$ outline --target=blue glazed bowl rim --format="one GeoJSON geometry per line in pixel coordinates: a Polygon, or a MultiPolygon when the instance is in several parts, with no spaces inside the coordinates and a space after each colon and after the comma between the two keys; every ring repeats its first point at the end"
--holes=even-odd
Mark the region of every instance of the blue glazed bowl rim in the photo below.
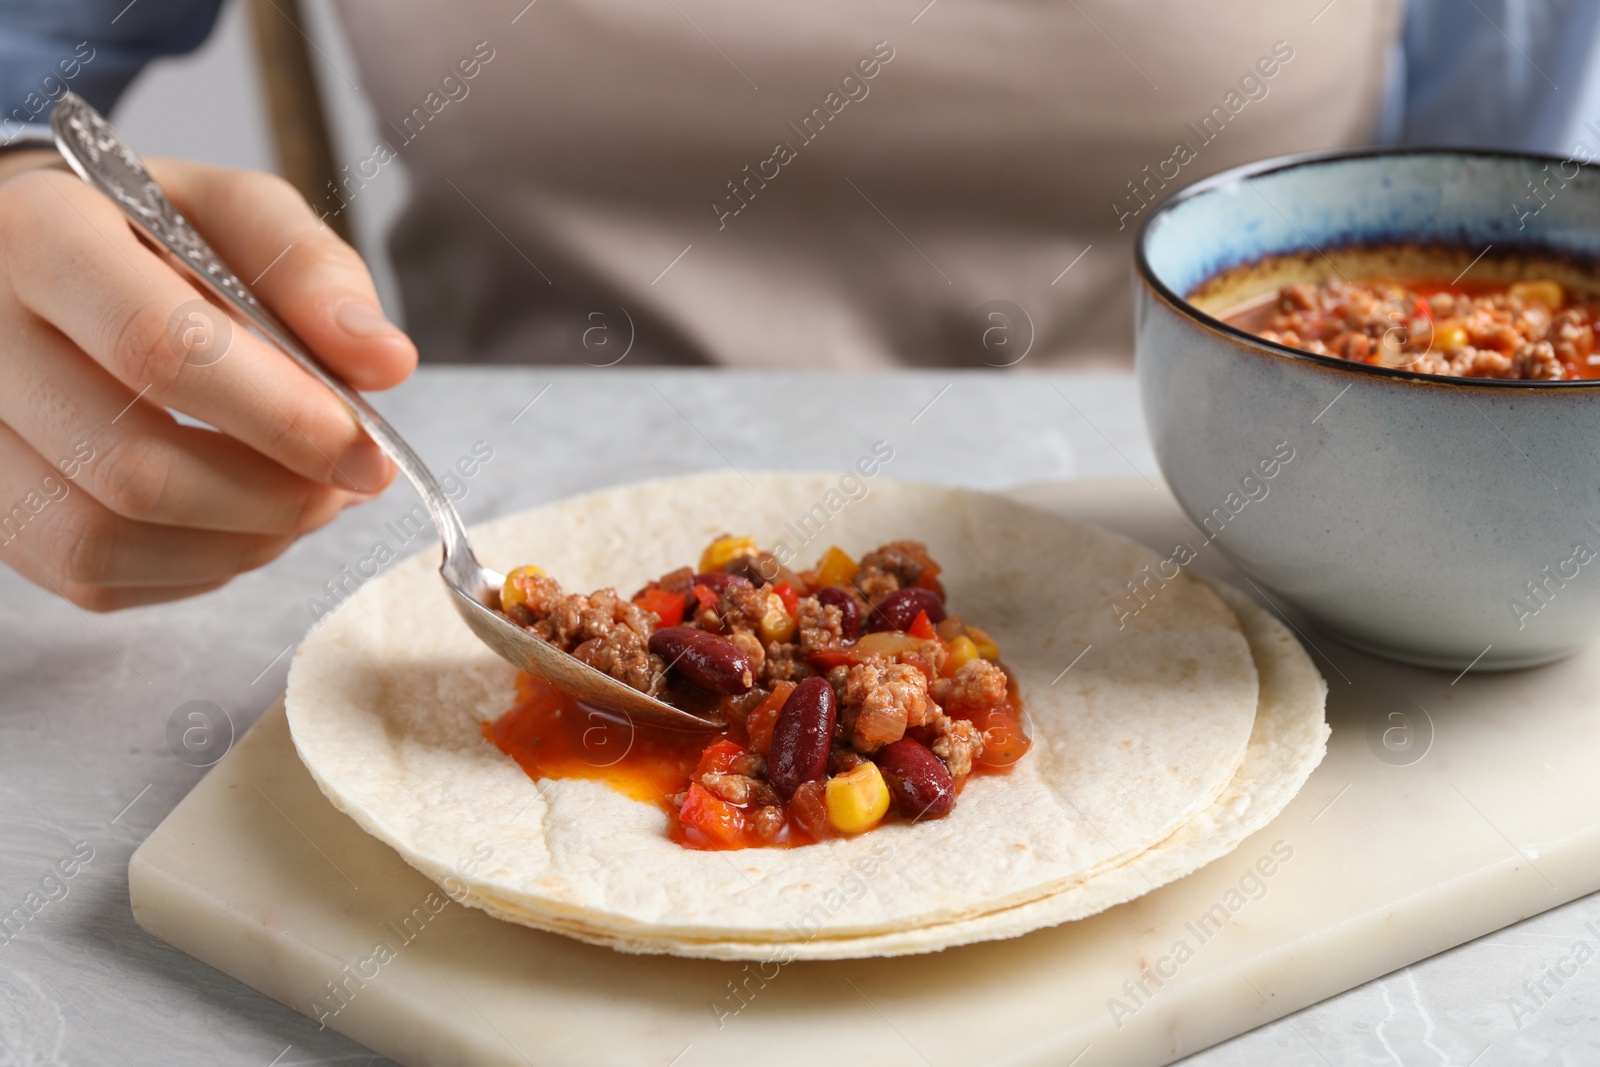
{"type": "MultiPolygon", "coordinates": [[[[1198,309],[1164,283],[1149,264],[1147,246],[1157,222],[1187,200],[1267,174],[1349,160],[1425,156],[1448,156],[1489,159],[1505,159],[1541,164],[1577,163],[1564,157],[1543,153],[1443,147],[1365,148],[1310,152],[1273,157],[1225,170],[1183,188],[1159,204],[1142,223],[1135,238],[1135,275],[1170,307],[1199,324],[1261,353],[1382,379],[1489,389],[1600,389],[1600,379],[1535,380],[1478,378],[1433,374],[1355,362],[1331,356],[1323,356],[1267,340],[1198,309]]],[[[1583,171],[1600,172],[1600,166],[1578,164],[1583,171]]],[[[1304,251],[1318,251],[1313,245],[1304,251]]]]}

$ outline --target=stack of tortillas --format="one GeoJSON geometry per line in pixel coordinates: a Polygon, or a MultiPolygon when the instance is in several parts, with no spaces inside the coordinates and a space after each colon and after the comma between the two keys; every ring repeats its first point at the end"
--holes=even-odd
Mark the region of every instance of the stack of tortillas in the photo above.
{"type": "Polygon", "coordinates": [[[745,533],[802,568],[834,543],[857,555],[892,539],[922,539],[939,562],[952,610],[994,635],[1019,682],[1034,747],[1009,774],[973,777],[952,814],[938,821],[890,823],[863,835],[799,847],[704,853],[670,841],[665,811],[589,779],[536,780],[484,738],[481,727],[513,707],[515,671],[472,637],[450,604],[429,550],[366,585],[306,639],[294,660],[286,702],[298,754],[331,801],[459,900],[498,917],[624,951],[733,959],[820,959],[906,954],[1013,936],[1089,915],[1144,894],[1225,854],[1280,813],[1324,755],[1324,682],[1297,641],[1272,618],[1240,595],[1161,568],[1156,553],[1113,534],[982,493],[872,480],[866,497],[852,500],[837,476],[728,474],[649,483],[592,494],[489,523],[472,533],[480,558],[501,569],[535,562],[573,591],[613,586],[626,593],[689,561],[721,532],[745,533]]]}

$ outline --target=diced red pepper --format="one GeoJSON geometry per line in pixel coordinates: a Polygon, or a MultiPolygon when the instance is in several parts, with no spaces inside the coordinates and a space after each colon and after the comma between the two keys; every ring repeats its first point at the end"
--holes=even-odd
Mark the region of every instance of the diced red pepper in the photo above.
{"type": "Polygon", "coordinates": [[[768,752],[771,738],[779,713],[796,686],[794,682],[780,681],[775,684],[771,693],[746,717],[745,726],[752,750],[764,755],[768,752]]]}
{"type": "Polygon", "coordinates": [[[983,766],[993,768],[1003,768],[1011,766],[1021,759],[1031,747],[1031,741],[1024,732],[1021,726],[1005,707],[993,707],[977,712],[969,718],[982,731],[984,739],[984,752],[976,761],[983,766]]]}
{"type": "Polygon", "coordinates": [[[657,588],[644,590],[633,602],[643,610],[652,612],[658,616],[661,627],[675,627],[682,621],[688,598],[683,593],[673,593],[657,588]]]}
{"type": "Polygon", "coordinates": [[[787,582],[782,582],[773,587],[773,591],[780,599],[789,615],[793,618],[798,618],[798,603],[799,597],[793,585],[787,582]]]}
{"type": "Polygon", "coordinates": [[[696,783],[691,785],[678,814],[679,821],[686,831],[697,831],[706,843],[702,846],[692,834],[685,834],[691,847],[707,847],[715,849],[741,848],[744,843],[742,816],[738,808],[706,791],[700,784],[696,783]]]}
{"type": "Polygon", "coordinates": [[[813,653],[807,657],[808,664],[814,669],[822,673],[838,666],[851,666],[857,661],[853,651],[847,648],[821,650],[813,653]]]}
{"type": "Polygon", "coordinates": [[[747,750],[731,740],[721,739],[707,747],[703,752],[693,776],[696,780],[706,773],[729,773],[737,759],[747,754],[747,750]]]}
{"type": "Polygon", "coordinates": [[[937,577],[941,569],[936,565],[929,565],[921,571],[915,583],[915,587],[927,589],[933,592],[943,601],[946,596],[945,589],[937,577]]]}
{"type": "Polygon", "coordinates": [[[919,611],[907,632],[911,635],[921,640],[938,640],[938,634],[925,611],[919,611]]]}
{"type": "Polygon", "coordinates": [[[1419,297],[1415,302],[1413,313],[1413,317],[1424,317],[1431,321],[1432,317],[1431,305],[1424,299],[1419,297]]]}
{"type": "Polygon", "coordinates": [[[720,596],[716,591],[703,584],[696,584],[692,589],[700,610],[716,611],[720,603],[720,596]]]}

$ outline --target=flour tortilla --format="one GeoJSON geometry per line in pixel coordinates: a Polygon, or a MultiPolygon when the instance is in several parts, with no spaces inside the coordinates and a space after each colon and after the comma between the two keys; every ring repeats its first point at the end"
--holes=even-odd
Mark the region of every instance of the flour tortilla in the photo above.
{"type": "Polygon", "coordinates": [[[1208,808],[1236,775],[1253,728],[1258,691],[1256,667],[1236,616],[1209,588],[1184,576],[1165,583],[1124,627],[1113,604],[1160,564],[1156,554],[1116,535],[983,493],[876,481],[865,499],[847,501],[835,476],[729,474],[654,482],[595,493],[488,524],[472,533],[481,558],[500,569],[536,562],[573,590],[613,585],[624,593],[689,560],[721,531],[745,533],[805,566],[832,542],[856,554],[901,536],[924,540],[939,561],[953,609],[992,632],[1017,675],[1036,744],[1010,775],[972,778],[952,815],[934,822],[889,824],[865,835],[799,848],[710,853],[684,849],[667,838],[665,812],[589,780],[536,781],[481,737],[481,726],[512,706],[515,671],[477,642],[455,615],[428,550],[369,583],[307,637],[291,669],[286,706],[297,751],[333,803],[432,879],[525,913],[530,924],[578,929],[621,940],[792,942],[792,925],[813,899],[889,848],[894,852],[865,893],[829,917],[830,937],[865,937],[958,922],[1054,896],[1146,851],[1208,808]],[[460,862],[477,847],[493,849],[490,861],[469,871],[460,862]]]}
{"type": "MultiPolygon", "coordinates": [[[[620,951],[730,960],[790,961],[896,956],[932,952],[970,943],[1009,938],[1092,915],[1139,897],[1180,878],[1235,850],[1243,841],[1272,822],[1293,799],[1325,755],[1329,729],[1325,721],[1326,683],[1298,641],[1270,614],[1233,589],[1218,584],[1217,591],[1239,615],[1260,675],[1260,701],[1245,758],[1232,782],[1212,804],[1162,842],[1126,862],[1053,896],[966,920],[883,934],[853,937],[833,937],[828,922],[831,902],[822,893],[794,926],[804,936],[786,943],[618,938],[577,925],[548,925],[524,910],[503,901],[470,896],[463,901],[501,919],[536,926],[620,951]]],[[[843,895],[860,891],[857,883],[838,887],[843,895]]]]}

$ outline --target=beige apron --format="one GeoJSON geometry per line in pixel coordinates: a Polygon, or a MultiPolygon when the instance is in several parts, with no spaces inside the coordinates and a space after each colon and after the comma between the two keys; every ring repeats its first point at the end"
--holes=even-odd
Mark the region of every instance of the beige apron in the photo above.
{"type": "Polygon", "coordinates": [[[342,0],[343,17],[388,141],[349,168],[345,194],[356,211],[362,176],[404,165],[413,179],[413,200],[391,239],[411,328],[426,359],[507,362],[675,362],[812,367],[1125,365],[1130,359],[1130,240],[1151,202],[1204,175],[1270,155],[1361,143],[1372,131],[1400,15],[1396,0],[1147,0],[823,0],[781,5],[740,0],[477,0],[342,0]]]}

